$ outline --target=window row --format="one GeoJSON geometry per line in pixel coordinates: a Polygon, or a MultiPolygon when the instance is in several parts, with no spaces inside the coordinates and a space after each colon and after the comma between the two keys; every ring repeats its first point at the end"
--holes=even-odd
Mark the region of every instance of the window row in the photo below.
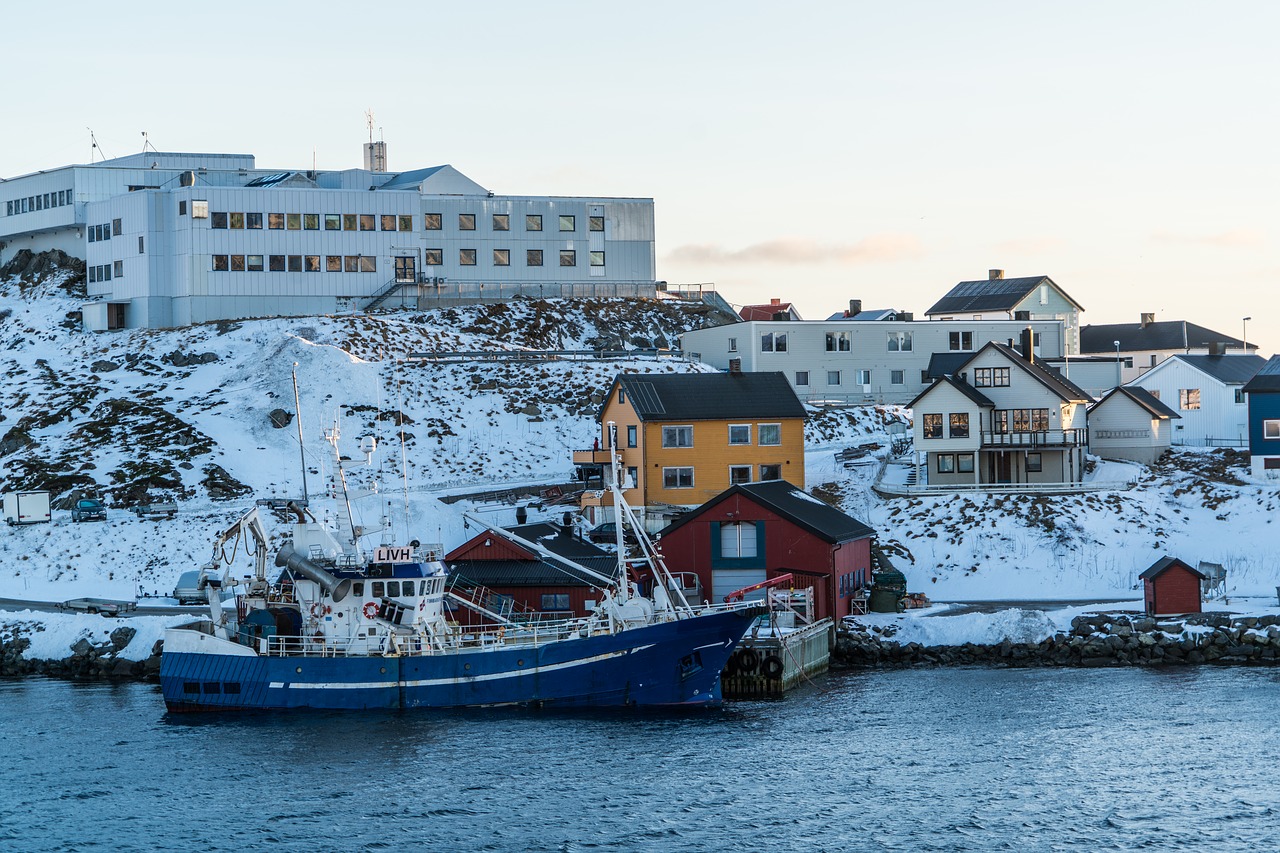
{"type": "Polygon", "coordinates": [[[6,215],[10,216],[68,205],[73,203],[73,193],[70,189],[61,191],[52,192],[6,201],[6,215]]]}
{"type": "MultiPolygon", "coordinates": [[[[949,426],[949,438],[968,438],[970,434],[970,418],[969,413],[951,413],[944,418],[949,426]]],[[[940,413],[927,413],[922,415],[922,431],[924,439],[939,439],[943,438],[944,415],[940,413]]]]}
{"type": "Polygon", "coordinates": [[[946,453],[936,454],[936,468],[938,473],[974,473],[975,455],[971,453],[960,453],[956,454],[946,453]]]}
{"type": "Polygon", "coordinates": [[[264,272],[264,257],[266,260],[265,271],[284,272],[376,272],[376,257],[370,256],[267,255],[212,255],[212,272],[264,272]]]}
{"type": "MultiPolygon", "coordinates": [[[[764,332],[760,339],[760,352],[786,352],[788,348],[787,340],[788,332],[764,332]]],[[[827,352],[851,352],[851,333],[846,331],[825,333],[825,348],[827,352]]],[[[887,339],[887,352],[913,352],[913,332],[889,332],[887,339]]],[[[728,351],[737,352],[737,338],[728,338],[728,351]]]]}
{"type": "MultiPolygon", "coordinates": [[[[662,427],[662,447],[667,448],[690,448],[694,446],[693,427],[685,425],[662,427]]],[[[779,446],[781,442],[781,423],[761,423],[756,426],[758,446],[779,446]]],[[[729,445],[751,445],[752,424],[731,424],[728,428],[729,445]]],[[[632,437],[629,426],[628,437],[630,441],[632,437]]]]}
{"type": "Polygon", "coordinates": [[[998,367],[996,368],[974,368],[974,387],[1010,387],[1010,367],[998,367]]]}
{"type": "MultiPolygon", "coordinates": [[[[424,249],[423,260],[425,266],[439,266],[444,264],[444,250],[439,248],[424,249]]],[[[492,249],[492,266],[511,266],[511,249],[492,249]]],[[[465,267],[477,265],[478,249],[459,249],[458,264],[465,267]]],[[[526,249],[526,267],[540,267],[544,265],[544,249],[526,249]]],[[[563,249],[559,251],[559,267],[572,267],[577,265],[577,250],[563,249]]],[[[605,251],[590,251],[589,256],[589,265],[593,267],[605,267],[605,251]]]]}
{"type": "MultiPolygon", "coordinates": [[[[266,213],[254,212],[207,212],[207,201],[192,201],[192,215],[196,218],[209,218],[211,229],[260,230],[265,227],[269,230],[320,230],[333,231],[398,231],[405,232],[414,230],[413,215],[388,214],[284,213],[266,213]],[[196,205],[204,205],[201,210],[196,210],[196,205]]],[[[423,217],[424,230],[434,231],[443,230],[443,213],[425,213],[423,217]]],[[[477,231],[476,213],[458,214],[458,231],[477,231]]],[[[497,232],[510,231],[510,214],[492,214],[491,230],[497,232]]],[[[525,230],[531,232],[543,232],[543,216],[531,214],[525,216],[525,230]]],[[[575,232],[577,217],[572,215],[558,215],[559,232],[575,232]]],[[[588,228],[589,232],[604,232],[604,216],[588,216],[588,228]]],[[[179,215],[186,215],[187,201],[179,200],[179,215]]]]}
{"type": "MultiPolygon", "coordinates": [[[[872,382],[872,371],[868,369],[858,369],[853,371],[854,379],[853,385],[868,389],[872,382]]],[[[826,386],[831,387],[841,386],[846,375],[846,371],[836,370],[827,370],[826,375],[826,386]]],[[[796,387],[807,387],[811,385],[810,371],[796,371],[794,375],[795,379],[794,383],[796,387]]],[[[905,370],[899,369],[893,369],[889,371],[890,377],[890,385],[905,385],[905,370]]]]}
{"type": "MultiPolygon", "coordinates": [[[[746,464],[729,466],[729,485],[751,484],[753,471],[758,469],[759,475],[758,482],[782,480],[782,466],[778,464],[763,464],[756,466],[746,464]]],[[[662,472],[664,489],[677,489],[694,488],[694,467],[663,467],[662,472]]]]}
{"type": "MultiPolygon", "coordinates": [[[[459,213],[457,221],[459,231],[477,231],[477,218],[475,213],[459,213]]],[[[511,231],[510,214],[492,214],[491,223],[491,230],[495,232],[511,231]]],[[[525,231],[530,232],[543,232],[543,216],[539,214],[526,214],[525,219],[525,231]]],[[[424,230],[442,230],[444,217],[439,213],[426,213],[424,217],[424,230]]],[[[576,215],[558,215],[558,231],[563,232],[576,232],[576,215]]],[[[587,216],[588,232],[604,232],[604,216],[587,216]]]]}
{"type": "Polygon", "coordinates": [[[1049,430],[1049,409],[1014,409],[1012,410],[995,410],[992,415],[993,423],[993,433],[1012,433],[1043,432],[1049,430]]]}
{"type": "Polygon", "coordinates": [[[87,231],[88,241],[90,243],[109,240],[114,236],[121,236],[122,232],[122,219],[116,218],[110,223],[88,226],[87,231]]]}
{"type": "Polygon", "coordinates": [[[123,278],[123,261],[117,260],[112,263],[99,265],[87,266],[87,275],[88,283],[95,283],[109,281],[115,278],[123,278]]]}

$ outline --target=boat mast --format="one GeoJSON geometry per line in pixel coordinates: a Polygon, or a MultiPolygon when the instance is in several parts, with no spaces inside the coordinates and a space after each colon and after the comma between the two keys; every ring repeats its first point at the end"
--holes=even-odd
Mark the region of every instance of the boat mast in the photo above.
{"type": "Polygon", "coordinates": [[[305,507],[308,503],[307,476],[302,424],[300,413],[300,407],[297,374],[298,363],[294,361],[292,373],[293,387],[295,402],[295,419],[297,423],[303,491],[303,504],[305,507]]]}

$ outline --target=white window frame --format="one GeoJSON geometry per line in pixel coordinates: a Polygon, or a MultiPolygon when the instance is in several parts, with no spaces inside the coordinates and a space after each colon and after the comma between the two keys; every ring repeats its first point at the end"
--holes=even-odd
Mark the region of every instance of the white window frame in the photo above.
{"type": "Polygon", "coordinates": [[[782,443],[782,436],[781,423],[761,423],[757,425],[757,442],[759,446],[780,446],[782,443]],[[776,428],[777,432],[777,441],[766,441],[765,432],[767,428],[776,428]]]}
{"type": "Polygon", "coordinates": [[[736,337],[729,337],[727,340],[727,348],[728,352],[738,352],[738,343],[736,337]]]}
{"type": "Polygon", "coordinates": [[[728,424],[728,443],[732,446],[751,445],[751,424],[728,424]],[[735,440],[734,436],[735,430],[746,430],[745,440],[735,440]]]}
{"type": "Polygon", "coordinates": [[[827,386],[840,386],[841,382],[841,371],[837,370],[827,370],[827,386]]]}
{"type": "Polygon", "coordinates": [[[913,352],[913,331],[888,332],[887,352],[913,352]]]}
{"type": "Polygon", "coordinates": [[[694,488],[694,468],[691,466],[671,466],[662,468],[663,482],[663,488],[668,490],[681,489],[690,489],[694,488]],[[680,472],[688,472],[688,485],[680,485],[679,481],[681,476],[680,472]],[[671,476],[675,478],[675,485],[668,485],[668,472],[672,472],[671,476]]]}
{"type": "Polygon", "coordinates": [[[905,385],[905,369],[894,369],[890,371],[890,386],[905,385]]]}
{"type": "Polygon", "coordinates": [[[1191,411],[1200,410],[1201,406],[1201,393],[1199,388],[1186,388],[1184,389],[1179,389],[1179,409],[1183,411],[1191,411]]]}
{"type": "Polygon", "coordinates": [[[664,425],[662,428],[662,448],[676,449],[692,448],[694,444],[693,429],[692,425],[664,425]],[[680,444],[678,437],[684,433],[677,431],[687,431],[688,438],[688,444],[680,444]],[[669,443],[669,440],[674,440],[676,443],[669,443]]]}
{"type": "Polygon", "coordinates": [[[1262,421],[1262,434],[1264,440],[1280,440],[1280,419],[1267,419],[1262,421]]]}
{"type": "Polygon", "coordinates": [[[795,387],[809,387],[809,371],[805,370],[806,371],[795,371],[795,387]]]}
{"type": "Polygon", "coordinates": [[[871,369],[857,369],[855,376],[856,380],[855,384],[862,386],[870,386],[872,383],[872,373],[871,369]]]}

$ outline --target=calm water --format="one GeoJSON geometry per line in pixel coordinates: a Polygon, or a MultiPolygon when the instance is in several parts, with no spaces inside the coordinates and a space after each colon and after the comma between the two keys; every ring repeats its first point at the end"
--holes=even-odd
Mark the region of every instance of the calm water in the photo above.
{"type": "Polygon", "coordinates": [[[167,716],[156,688],[144,685],[78,686],[56,681],[0,682],[0,850],[597,850],[1046,850],[1280,850],[1280,669],[1202,668],[1172,671],[940,669],[832,676],[785,702],[734,704],[720,711],[671,716],[516,713],[340,715],[167,716]]]}

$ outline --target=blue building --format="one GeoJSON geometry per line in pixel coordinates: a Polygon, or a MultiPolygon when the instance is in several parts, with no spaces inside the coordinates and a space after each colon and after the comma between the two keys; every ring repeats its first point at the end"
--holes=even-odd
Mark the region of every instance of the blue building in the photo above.
{"type": "Polygon", "coordinates": [[[1280,356],[1273,355],[1242,389],[1247,398],[1248,406],[1249,442],[1252,474],[1257,478],[1280,480],[1280,356]]]}

